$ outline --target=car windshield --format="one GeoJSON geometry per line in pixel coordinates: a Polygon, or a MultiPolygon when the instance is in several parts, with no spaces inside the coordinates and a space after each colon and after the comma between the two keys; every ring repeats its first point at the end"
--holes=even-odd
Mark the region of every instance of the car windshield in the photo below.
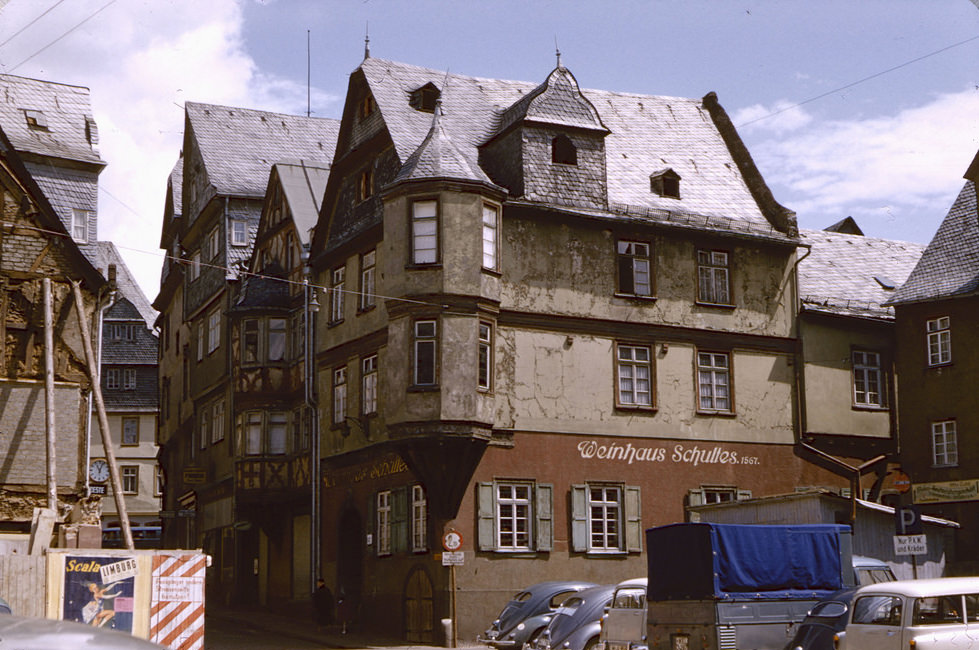
{"type": "Polygon", "coordinates": [[[645,600],[646,592],[644,588],[625,588],[617,591],[614,597],[613,604],[613,608],[636,609],[643,609],[645,606],[645,600]]]}
{"type": "Polygon", "coordinates": [[[552,610],[559,608],[568,598],[576,592],[575,590],[566,590],[558,593],[551,597],[549,604],[552,610]]]}

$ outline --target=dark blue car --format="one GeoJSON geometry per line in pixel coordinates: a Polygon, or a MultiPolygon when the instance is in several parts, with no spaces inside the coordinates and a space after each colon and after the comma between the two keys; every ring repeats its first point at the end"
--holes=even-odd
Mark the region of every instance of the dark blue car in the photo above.
{"type": "Polygon", "coordinates": [[[799,625],[791,641],[785,646],[784,650],[835,650],[834,635],[843,632],[846,628],[850,606],[856,589],[846,589],[835,593],[827,599],[816,604],[799,625]]]}
{"type": "Polygon", "coordinates": [[[496,620],[491,625],[478,639],[482,643],[497,648],[509,650],[520,647],[526,642],[534,640],[548,625],[554,613],[568,597],[584,589],[595,586],[594,583],[578,581],[550,581],[536,584],[518,593],[506,604],[496,620]]]}

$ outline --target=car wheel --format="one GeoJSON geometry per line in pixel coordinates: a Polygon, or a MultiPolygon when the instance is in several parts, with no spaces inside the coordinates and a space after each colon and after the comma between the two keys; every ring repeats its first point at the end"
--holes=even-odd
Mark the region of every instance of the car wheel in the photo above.
{"type": "Polygon", "coordinates": [[[594,650],[595,646],[599,643],[599,637],[594,637],[589,639],[582,650],[594,650]]]}
{"type": "Polygon", "coordinates": [[[543,632],[545,628],[541,627],[530,634],[527,639],[524,646],[525,647],[531,648],[535,646],[538,639],[543,632]]]}

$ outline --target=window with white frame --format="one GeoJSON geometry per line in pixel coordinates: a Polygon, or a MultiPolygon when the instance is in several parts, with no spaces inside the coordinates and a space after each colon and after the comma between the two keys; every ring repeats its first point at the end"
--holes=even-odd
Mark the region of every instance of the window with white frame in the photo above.
{"type": "Polygon", "coordinates": [[[411,490],[411,548],[413,552],[422,552],[427,550],[427,501],[424,489],[421,485],[412,485],[411,490]]]}
{"type": "Polygon", "coordinates": [[[642,527],[640,518],[641,504],[639,487],[612,483],[589,483],[571,486],[572,549],[576,552],[597,553],[626,553],[641,552],[642,527]]]}
{"type": "Polygon", "coordinates": [[[242,220],[232,220],[231,225],[232,239],[231,243],[235,246],[245,246],[248,242],[248,235],[247,222],[242,220]]]}
{"type": "Polygon", "coordinates": [[[224,439],[224,401],[221,399],[215,402],[212,406],[211,441],[216,444],[224,439]]]}
{"type": "Polygon", "coordinates": [[[713,250],[697,250],[698,284],[698,302],[712,304],[727,305],[731,304],[729,285],[729,253],[725,251],[713,250]]]}
{"type": "Polygon", "coordinates": [[[853,402],[855,406],[880,408],[886,406],[884,376],[881,365],[881,355],[876,352],[854,350],[852,354],[853,396],[853,402]]]}
{"type": "Polygon", "coordinates": [[[437,200],[422,200],[412,202],[412,218],[411,225],[412,247],[412,264],[435,264],[438,260],[438,221],[437,200]]]}
{"type": "Polygon", "coordinates": [[[731,378],[730,357],[728,353],[708,352],[697,352],[698,403],[700,412],[733,412],[731,397],[731,378]]]}
{"type": "Polygon", "coordinates": [[[928,362],[930,366],[946,364],[951,362],[950,325],[950,318],[946,316],[933,319],[928,319],[926,323],[927,334],[928,362]]]}
{"type": "Polygon", "coordinates": [[[134,369],[128,368],[123,370],[123,390],[136,390],[136,370],[134,369]]]}
{"type": "Polygon", "coordinates": [[[139,445],[139,417],[122,417],[122,445],[139,445]]]}
{"type": "Polygon", "coordinates": [[[951,420],[932,422],[932,441],[934,466],[939,467],[958,466],[956,420],[951,420]]]}
{"type": "Polygon", "coordinates": [[[134,495],[138,494],[139,482],[139,467],[135,465],[124,465],[120,467],[121,473],[123,494],[134,495]]]}
{"type": "Polygon", "coordinates": [[[340,425],[344,424],[347,405],[347,366],[342,366],[333,370],[333,387],[332,418],[333,424],[340,425]]]}
{"type": "Polygon", "coordinates": [[[647,407],[652,406],[652,366],[651,351],[649,346],[630,345],[618,344],[617,349],[617,393],[618,405],[629,407],[647,407]]]}
{"type": "Polygon", "coordinates": [[[375,354],[362,359],[362,413],[366,415],[376,413],[378,405],[378,356],[375,354]]]}
{"type": "Polygon", "coordinates": [[[260,362],[259,349],[260,334],[259,325],[258,319],[246,319],[242,321],[242,337],[241,352],[243,364],[253,364],[260,362]]]}
{"type": "Polygon", "coordinates": [[[165,474],[161,465],[156,465],[155,467],[154,496],[158,497],[163,496],[165,489],[165,474]]]}
{"type": "Polygon", "coordinates": [[[208,315],[208,330],[207,351],[209,355],[216,350],[220,344],[220,333],[221,315],[220,310],[216,309],[208,315]]]}
{"type": "Polygon", "coordinates": [[[191,257],[189,280],[194,281],[200,277],[201,271],[201,256],[200,251],[195,251],[191,257]]]}
{"type": "Polygon", "coordinates": [[[641,242],[620,240],[617,244],[618,276],[618,293],[640,296],[652,296],[652,279],[651,275],[650,246],[649,242],[641,242]]]}
{"type": "Polygon", "coordinates": [[[477,543],[480,550],[504,552],[550,551],[553,547],[553,485],[527,480],[502,479],[492,482],[478,483],[477,488],[477,543]]]}
{"type": "Polygon", "coordinates": [[[377,555],[387,555],[391,553],[391,492],[386,490],[377,493],[376,500],[377,555]]]}
{"type": "Polygon", "coordinates": [[[218,254],[220,249],[219,242],[219,227],[215,227],[209,234],[207,239],[206,254],[206,259],[214,259],[218,254]]]}
{"type": "Polygon", "coordinates": [[[435,320],[424,320],[414,322],[414,343],[413,356],[414,362],[413,377],[414,385],[419,386],[436,384],[437,346],[437,325],[435,320]]]}
{"type": "Polygon", "coordinates": [[[268,453],[271,455],[282,455],[286,453],[287,449],[287,436],[288,414],[284,412],[269,412],[268,437],[268,453]]]}
{"type": "Polygon", "coordinates": [[[483,256],[482,263],[483,268],[494,270],[498,269],[498,236],[499,210],[496,206],[488,204],[483,204],[482,243],[483,256]]]}
{"type": "Polygon", "coordinates": [[[345,267],[334,268],[331,274],[330,299],[330,322],[335,323],[343,320],[344,312],[345,278],[345,267]]]}
{"type": "Polygon", "coordinates": [[[359,307],[361,311],[369,309],[375,305],[375,272],[376,250],[371,250],[361,256],[361,281],[359,301],[359,307]]]}
{"type": "Polygon", "coordinates": [[[287,335],[286,331],[287,321],[283,318],[269,318],[267,321],[268,328],[267,335],[267,361],[282,361],[285,357],[287,335]]]}
{"type": "Polygon", "coordinates": [[[687,499],[688,505],[693,506],[709,504],[724,503],[750,499],[752,494],[750,490],[739,489],[735,486],[721,485],[702,485],[701,487],[688,491],[687,499]]]}
{"type": "Polygon", "coordinates": [[[493,342],[492,339],[493,329],[491,323],[481,321],[478,325],[478,357],[477,380],[478,389],[489,390],[492,388],[492,369],[493,365],[492,346],[493,342]]]}
{"type": "Polygon", "coordinates": [[[105,370],[105,382],[107,390],[115,390],[120,388],[121,384],[120,379],[121,373],[119,369],[115,368],[110,368],[105,370]]]}
{"type": "Polygon", "coordinates": [[[245,453],[248,455],[260,455],[262,451],[262,413],[257,411],[246,413],[245,424],[245,453]]]}
{"type": "Polygon", "coordinates": [[[72,209],[71,228],[71,235],[73,240],[79,243],[84,243],[88,242],[88,225],[92,212],[88,210],[78,209],[72,209]]]}

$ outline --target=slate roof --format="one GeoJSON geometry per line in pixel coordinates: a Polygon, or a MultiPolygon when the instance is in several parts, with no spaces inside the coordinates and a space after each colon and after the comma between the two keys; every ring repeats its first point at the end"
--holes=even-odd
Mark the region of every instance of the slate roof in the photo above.
{"type": "Polygon", "coordinates": [[[798,266],[799,289],[803,311],[888,320],[894,320],[894,309],[884,304],[895,296],[895,290],[909,275],[921,256],[924,246],[917,243],[880,239],[851,234],[803,229],[800,233],[801,244],[811,246],[809,254],[802,259],[798,266]]]}
{"type": "Polygon", "coordinates": [[[0,73],[0,122],[11,143],[19,151],[89,163],[105,166],[97,150],[98,134],[91,107],[89,88],[51,82],[0,73]],[[47,123],[47,130],[28,126],[25,110],[41,111],[47,123]]]}
{"type": "Polygon", "coordinates": [[[973,294],[979,291],[979,221],[977,217],[976,190],[973,181],[967,181],[913,271],[891,300],[890,304],[898,304],[934,300],[973,294]]]}
{"type": "Polygon", "coordinates": [[[582,95],[576,79],[568,69],[559,64],[548,76],[545,82],[519,100],[500,115],[497,133],[503,132],[513,124],[522,120],[601,131],[607,131],[593,105],[582,95]]]}
{"type": "Polygon", "coordinates": [[[204,162],[208,179],[219,195],[250,197],[258,198],[264,196],[270,169],[275,163],[302,160],[318,166],[328,165],[333,160],[340,123],[334,119],[289,115],[243,108],[188,102],[185,106],[187,119],[197,140],[204,162]]]}
{"type": "MultiPolygon", "coordinates": [[[[596,110],[601,124],[611,132],[605,139],[610,216],[629,214],[636,218],[669,221],[673,214],[693,227],[704,223],[709,216],[718,224],[736,222],[740,229],[785,239],[785,235],[774,230],[753,197],[731,153],[701,100],[585,89],[580,92],[596,110]],[[680,200],[660,196],[650,191],[650,174],[669,166],[683,178],[680,200]]],[[[440,88],[443,112],[440,124],[467,161],[478,161],[478,148],[498,131],[503,114],[540,88],[540,84],[463,76],[369,57],[360,66],[387,127],[401,162],[406,162],[431,132],[431,115],[408,106],[409,92],[431,82],[440,88]]]]}
{"type": "Polygon", "coordinates": [[[241,287],[236,299],[233,311],[252,310],[286,309],[290,307],[291,301],[288,283],[283,281],[284,274],[281,268],[277,267],[263,271],[264,275],[245,275],[242,280],[241,287]]]}
{"type": "Polygon", "coordinates": [[[303,246],[309,246],[311,231],[316,225],[329,174],[329,166],[315,166],[307,164],[277,163],[274,168],[289,206],[298,236],[303,246]]]}
{"type": "Polygon", "coordinates": [[[129,300],[138,312],[140,317],[148,327],[152,327],[157,316],[156,312],[131,273],[112,241],[98,241],[96,248],[96,254],[93,263],[105,277],[108,277],[108,266],[113,263],[116,267],[116,285],[119,296],[123,297],[129,300]]]}

